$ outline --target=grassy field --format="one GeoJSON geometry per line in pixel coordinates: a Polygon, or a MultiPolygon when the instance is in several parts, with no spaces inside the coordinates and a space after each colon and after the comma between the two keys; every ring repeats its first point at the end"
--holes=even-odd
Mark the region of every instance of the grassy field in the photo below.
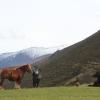
{"type": "Polygon", "coordinates": [[[41,88],[35,89],[37,88],[33,89],[20,89],[4,90],[0,90],[0,100],[100,100],[100,88],[92,87],[54,87],[50,88],[41,88]]]}

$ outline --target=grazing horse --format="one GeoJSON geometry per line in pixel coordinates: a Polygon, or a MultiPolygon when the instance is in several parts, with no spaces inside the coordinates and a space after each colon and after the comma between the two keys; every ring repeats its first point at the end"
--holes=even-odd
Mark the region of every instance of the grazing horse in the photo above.
{"type": "Polygon", "coordinates": [[[35,70],[33,70],[33,75],[32,73],[33,78],[32,76],[33,80],[33,87],[35,88],[36,86],[36,89],[39,85],[39,81],[40,83],[41,76],[39,72],[40,71],[39,68],[35,68],[35,70]]]}
{"type": "Polygon", "coordinates": [[[17,68],[12,69],[10,68],[6,68],[1,70],[0,77],[1,77],[0,86],[2,88],[4,80],[7,79],[10,81],[15,81],[15,88],[20,88],[21,81],[23,77],[26,72],[32,72],[32,65],[31,64],[27,64],[25,65],[20,66],[17,68]]]}

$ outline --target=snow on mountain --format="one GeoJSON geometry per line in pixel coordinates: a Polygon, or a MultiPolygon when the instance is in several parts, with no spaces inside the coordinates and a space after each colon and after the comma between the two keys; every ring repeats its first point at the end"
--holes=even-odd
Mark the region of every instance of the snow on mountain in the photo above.
{"type": "Polygon", "coordinates": [[[33,61],[37,59],[36,58],[40,59],[38,58],[44,55],[51,54],[58,50],[59,50],[64,47],[56,47],[50,48],[36,47],[32,47],[27,49],[26,49],[16,52],[4,53],[0,55],[0,68],[5,67],[9,67],[19,65],[30,63],[31,63],[35,62],[33,61]]]}

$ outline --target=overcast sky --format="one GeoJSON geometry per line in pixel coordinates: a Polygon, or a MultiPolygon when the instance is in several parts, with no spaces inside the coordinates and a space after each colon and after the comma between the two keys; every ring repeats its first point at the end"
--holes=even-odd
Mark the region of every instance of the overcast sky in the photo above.
{"type": "Polygon", "coordinates": [[[17,51],[25,48],[32,47],[52,47],[62,45],[70,45],[82,40],[95,32],[100,29],[100,0],[0,0],[0,53],[7,52],[17,51]]]}

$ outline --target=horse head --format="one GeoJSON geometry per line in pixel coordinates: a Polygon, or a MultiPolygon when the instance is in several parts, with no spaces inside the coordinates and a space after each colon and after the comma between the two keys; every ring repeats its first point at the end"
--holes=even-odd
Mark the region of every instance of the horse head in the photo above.
{"type": "Polygon", "coordinates": [[[41,78],[41,74],[40,74],[41,72],[40,68],[36,67],[38,66],[33,66],[33,77],[41,79],[39,78],[41,78]]]}
{"type": "Polygon", "coordinates": [[[33,73],[38,75],[39,73],[39,68],[37,66],[33,66],[33,73]]]}
{"type": "Polygon", "coordinates": [[[32,65],[31,64],[27,64],[26,67],[26,71],[30,73],[31,71],[32,73],[32,65]]]}

